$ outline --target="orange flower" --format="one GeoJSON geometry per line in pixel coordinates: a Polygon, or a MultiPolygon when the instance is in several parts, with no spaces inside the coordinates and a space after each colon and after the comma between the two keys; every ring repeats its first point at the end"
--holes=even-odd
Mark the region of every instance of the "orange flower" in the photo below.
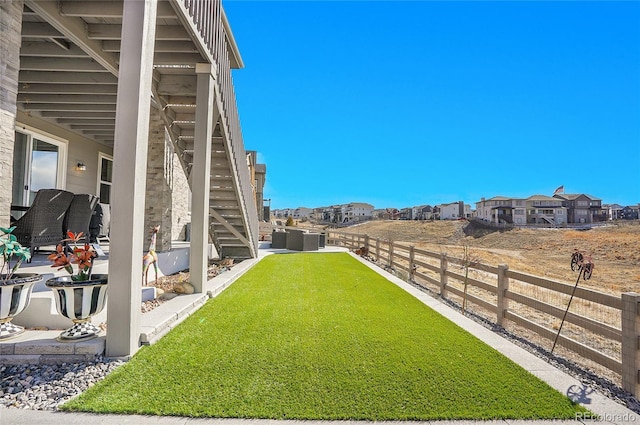
{"type": "Polygon", "coordinates": [[[82,237],[84,233],[84,232],[75,233],[70,231],[68,231],[67,234],[67,238],[62,240],[62,242],[70,242],[77,243],[82,237]]]}
{"type": "Polygon", "coordinates": [[[90,244],[85,243],[83,247],[78,247],[77,242],[83,237],[83,232],[75,233],[71,232],[67,232],[68,238],[63,240],[63,242],[71,242],[73,245],[72,252],[68,257],[65,253],[65,250],[62,244],[57,245],[55,252],[48,256],[48,259],[53,262],[52,267],[58,267],[58,270],[64,269],[70,274],[73,281],[84,281],[90,279],[93,259],[98,256],[90,244]],[[78,264],[78,271],[74,275],[73,264],[78,264]]]}
{"type": "Polygon", "coordinates": [[[95,252],[89,244],[85,244],[83,249],[78,247],[74,248],[74,253],[72,256],[72,262],[78,265],[80,269],[85,270],[91,267],[93,258],[95,257],[95,252]]]}
{"type": "Polygon", "coordinates": [[[59,271],[64,268],[70,273],[73,272],[70,260],[67,257],[64,252],[62,245],[58,244],[56,248],[56,252],[53,253],[48,256],[48,260],[53,261],[52,267],[57,267],[59,271]]]}

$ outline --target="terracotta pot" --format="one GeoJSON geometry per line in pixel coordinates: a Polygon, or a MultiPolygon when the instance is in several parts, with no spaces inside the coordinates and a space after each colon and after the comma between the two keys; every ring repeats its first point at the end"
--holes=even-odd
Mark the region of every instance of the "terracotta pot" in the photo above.
{"type": "Polygon", "coordinates": [[[55,277],[47,280],[46,285],[53,290],[57,310],[59,314],[72,320],[74,325],[60,334],[57,339],[60,341],[73,342],[97,337],[101,330],[91,323],[91,318],[102,311],[106,303],[107,295],[107,274],[97,274],[92,276],[92,280],[74,282],[70,276],[55,277]]]}
{"type": "Polygon", "coordinates": [[[24,327],[11,323],[12,318],[23,311],[28,305],[30,301],[32,289],[35,284],[43,279],[41,275],[33,273],[16,273],[8,280],[4,280],[5,275],[0,275],[0,340],[11,338],[24,333],[24,327]]]}

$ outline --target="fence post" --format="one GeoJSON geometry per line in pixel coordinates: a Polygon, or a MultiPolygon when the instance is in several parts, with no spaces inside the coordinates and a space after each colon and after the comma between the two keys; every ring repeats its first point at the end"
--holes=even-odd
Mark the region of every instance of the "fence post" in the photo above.
{"type": "Polygon", "coordinates": [[[393,268],[393,258],[394,250],[393,241],[389,240],[389,267],[392,268],[393,268]]]}
{"type": "Polygon", "coordinates": [[[366,250],[366,251],[368,255],[369,249],[370,239],[369,235],[364,235],[364,246],[366,250]]]}
{"type": "Polygon", "coordinates": [[[409,281],[413,281],[414,279],[415,266],[414,261],[415,255],[414,250],[414,246],[410,246],[409,253],[409,281]]]}
{"type": "Polygon", "coordinates": [[[446,253],[441,253],[440,277],[440,293],[441,297],[446,298],[446,289],[448,281],[448,277],[446,274],[448,266],[448,261],[446,253]]]}
{"type": "Polygon", "coordinates": [[[376,238],[376,262],[379,262],[380,260],[380,239],[378,238],[376,238]]]}
{"type": "Polygon", "coordinates": [[[498,326],[504,327],[503,323],[505,315],[509,307],[509,300],[506,293],[509,288],[509,279],[507,275],[508,265],[502,264],[498,265],[497,284],[497,318],[496,322],[498,326]]]}
{"type": "Polygon", "coordinates": [[[636,397],[640,394],[639,376],[640,362],[640,358],[638,348],[638,343],[640,335],[640,319],[638,313],[638,306],[640,302],[640,294],[632,292],[622,293],[622,308],[621,317],[622,321],[621,325],[622,331],[622,387],[636,397]]]}

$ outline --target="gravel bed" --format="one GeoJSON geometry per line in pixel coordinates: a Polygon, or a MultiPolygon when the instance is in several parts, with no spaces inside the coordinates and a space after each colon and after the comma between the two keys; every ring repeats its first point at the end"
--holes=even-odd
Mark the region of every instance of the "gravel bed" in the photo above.
{"type": "Polygon", "coordinates": [[[102,379],[109,373],[122,364],[122,361],[109,361],[100,357],[93,362],[75,363],[65,363],[57,365],[0,365],[0,410],[7,408],[15,408],[37,410],[56,410],[58,406],[81,393],[102,379]]]}
{"type": "MultiPolygon", "coordinates": [[[[79,363],[65,363],[53,365],[0,365],[0,411],[5,408],[13,408],[37,410],[56,410],[58,406],[78,395],[99,381],[124,362],[119,360],[108,360],[103,357],[97,357],[95,361],[79,363]]],[[[162,277],[152,284],[168,292],[173,291],[175,284],[188,280],[190,274],[182,272],[174,275],[162,277]]],[[[234,263],[222,265],[211,264],[208,271],[209,279],[230,269],[234,263]]],[[[168,300],[159,298],[142,303],[141,310],[145,314],[168,300]]]]}

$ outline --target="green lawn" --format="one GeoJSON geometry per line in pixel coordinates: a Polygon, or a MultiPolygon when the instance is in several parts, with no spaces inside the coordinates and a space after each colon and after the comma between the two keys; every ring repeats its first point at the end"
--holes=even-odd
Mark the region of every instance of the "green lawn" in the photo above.
{"type": "Polygon", "coordinates": [[[104,380],[64,406],[68,410],[205,417],[396,420],[405,419],[573,418],[582,408],[471,335],[440,316],[408,294],[346,254],[299,253],[272,255],[264,259],[218,297],[212,300],[153,346],[144,348],[129,362],[112,373],[104,380]]]}

